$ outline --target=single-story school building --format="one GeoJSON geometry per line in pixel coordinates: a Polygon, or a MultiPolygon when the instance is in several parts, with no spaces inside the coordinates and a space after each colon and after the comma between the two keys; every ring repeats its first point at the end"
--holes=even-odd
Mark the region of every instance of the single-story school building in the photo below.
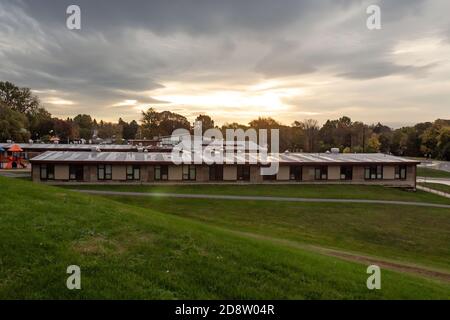
{"type": "MultiPolygon", "coordinates": [[[[196,164],[190,163],[174,164],[171,153],[131,152],[70,152],[48,151],[32,159],[32,179],[37,182],[54,183],[128,183],[132,184],[179,183],[321,183],[348,184],[375,184],[411,188],[415,188],[416,182],[416,166],[420,162],[395,156],[377,153],[369,154],[297,153],[281,153],[276,157],[279,164],[279,169],[276,175],[261,175],[260,169],[262,165],[258,160],[258,154],[246,153],[235,153],[232,163],[220,164],[196,164]]],[[[275,157],[269,155],[269,161],[275,157]]]]}

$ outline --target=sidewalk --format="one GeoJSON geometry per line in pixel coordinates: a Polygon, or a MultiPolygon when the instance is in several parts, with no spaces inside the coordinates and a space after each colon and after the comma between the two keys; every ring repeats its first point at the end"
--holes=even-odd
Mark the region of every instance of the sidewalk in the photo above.
{"type": "Polygon", "coordinates": [[[255,201],[266,201],[299,202],[326,203],[361,203],[374,204],[397,205],[418,206],[442,208],[450,208],[450,205],[423,202],[405,201],[383,200],[350,199],[311,198],[276,197],[270,196],[247,196],[225,195],[193,194],[169,193],[149,192],[151,193],[137,192],[111,191],[89,190],[82,190],[74,188],[69,190],[89,194],[99,195],[122,196],[145,197],[183,198],[192,199],[232,200],[255,201]]]}
{"type": "Polygon", "coordinates": [[[424,177],[420,177],[420,176],[416,178],[416,181],[422,183],[437,183],[446,185],[450,185],[450,179],[448,178],[438,178],[424,177]]]}

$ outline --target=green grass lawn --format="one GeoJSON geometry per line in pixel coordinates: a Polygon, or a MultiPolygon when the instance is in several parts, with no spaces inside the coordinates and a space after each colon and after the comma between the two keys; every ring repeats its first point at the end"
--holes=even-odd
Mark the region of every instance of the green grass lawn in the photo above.
{"type": "Polygon", "coordinates": [[[304,203],[218,200],[137,197],[123,196],[114,196],[113,199],[124,203],[193,219],[218,226],[311,244],[352,251],[364,254],[430,266],[450,271],[450,210],[446,209],[409,206],[369,204],[304,203]]]}
{"type": "Polygon", "coordinates": [[[417,176],[420,177],[442,178],[450,178],[450,172],[446,171],[428,168],[421,167],[417,167],[417,176]]]}
{"type": "Polygon", "coordinates": [[[418,183],[419,185],[433,189],[440,191],[445,192],[450,194],[450,186],[448,185],[441,184],[437,183],[418,183]]]}
{"type": "Polygon", "coordinates": [[[450,284],[415,276],[382,270],[382,290],[369,291],[366,287],[366,266],[337,259],[266,241],[240,236],[205,223],[159,212],[155,209],[149,209],[121,203],[105,198],[81,194],[59,188],[39,185],[26,181],[0,177],[0,299],[32,298],[36,299],[105,298],[229,299],[271,299],[431,299],[436,298],[449,299],[450,284]],[[82,290],[69,291],[65,286],[67,265],[80,265],[82,274],[82,290]]]}
{"type": "Polygon", "coordinates": [[[100,185],[87,185],[67,185],[62,187],[72,189],[100,190],[139,192],[160,192],[171,193],[239,195],[297,197],[314,198],[358,199],[385,200],[417,201],[450,204],[450,200],[443,197],[422,191],[415,191],[398,188],[391,188],[380,186],[354,185],[319,185],[315,184],[307,185],[289,185],[285,184],[261,185],[100,185]]]}

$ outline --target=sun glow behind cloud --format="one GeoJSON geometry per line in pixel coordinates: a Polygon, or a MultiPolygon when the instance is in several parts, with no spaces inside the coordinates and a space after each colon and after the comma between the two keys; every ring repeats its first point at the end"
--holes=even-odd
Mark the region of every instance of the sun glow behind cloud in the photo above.
{"type": "Polygon", "coordinates": [[[136,105],[138,101],[137,100],[133,100],[131,99],[129,100],[124,100],[115,104],[111,105],[114,107],[133,106],[135,106],[136,105]]]}
{"type": "Polygon", "coordinates": [[[56,97],[48,97],[43,101],[45,104],[58,105],[62,106],[67,105],[75,105],[75,102],[68,100],[56,97]]]}
{"type": "Polygon", "coordinates": [[[225,83],[223,86],[213,85],[215,86],[201,85],[201,91],[198,86],[190,84],[174,82],[168,83],[164,83],[164,87],[151,92],[152,97],[161,100],[167,101],[169,105],[176,106],[196,107],[205,110],[210,113],[220,117],[228,115],[238,109],[242,109],[244,117],[271,116],[275,116],[285,112],[289,112],[292,106],[287,102],[294,98],[306,95],[308,91],[304,88],[293,86],[287,86],[287,84],[281,81],[270,80],[260,82],[246,86],[229,86],[225,83]]]}
{"type": "Polygon", "coordinates": [[[442,68],[443,63],[448,65],[448,58],[450,55],[450,44],[441,38],[435,37],[426,38],[409,41],[400,41],[395,47],[392,52],[393,56],[395,62],[418,66],[440,62],[442,68]]]}

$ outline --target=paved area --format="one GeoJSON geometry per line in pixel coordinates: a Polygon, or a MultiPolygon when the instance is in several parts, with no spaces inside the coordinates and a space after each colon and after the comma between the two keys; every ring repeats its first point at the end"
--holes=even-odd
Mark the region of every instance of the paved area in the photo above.
{"type": "Polygon", "coordinates": [[[27,169],[16,169],[10,170],[4,169],[0,169],[0,176],[2,176],[12,178],[24,178],[31,177],[31,170],[27,169]]]}
{"type": "Polygon", "coordinates": [[[450,185],[450,179],[446,178],[437,178],[421,177],[417,177],[417,182],[427,183],[435,183],[447,185],[450,185]]]}
{"type": "Polygon", "coordinates": [[[445,171],[450,172],[450,161],[431,160],[423,160],[420,166],[423,167],[441,170],[445,171]]]}
{"type": "Polygon", "coordinates": [[[116,191],[85,190],[71,189],[71,190],[90,194],[103,195],[126,196],[153,197],[183,198],[194,199],[232,200],[266,201],[306,202],[321,203],[356,203],[375,204],[398,205],[418,206],[442,208],[450,208],[450,205],[421,202],[395,201],[381,200],[350,199],[338,199],[304,198],[282,197],[256,196],[246,196],[224,195],[193,194],[163,193],[126,192],[116,191]]]}

